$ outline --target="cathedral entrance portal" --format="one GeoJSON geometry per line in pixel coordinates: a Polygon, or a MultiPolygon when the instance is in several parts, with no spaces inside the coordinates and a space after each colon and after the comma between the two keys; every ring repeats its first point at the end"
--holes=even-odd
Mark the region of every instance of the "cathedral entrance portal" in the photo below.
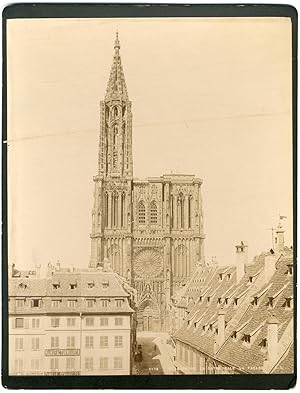
{"type": "Polygon", "coordinates": [[[139,306],[137,314],[137,330],[142,331],[160,331],[160,324],[159,311],[157,306],[154,302],[147,300],[146,300],[139,306]]]}

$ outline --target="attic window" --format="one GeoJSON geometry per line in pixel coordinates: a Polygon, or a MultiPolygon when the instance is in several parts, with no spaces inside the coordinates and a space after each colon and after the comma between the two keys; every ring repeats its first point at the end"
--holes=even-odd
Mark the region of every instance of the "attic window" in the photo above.
{"type": "Polygon", "coordinates": [[[203,300],[201,295],[199,298],[199,303],[202,303],[202,299],[203,300]]]}
{"type": "Polygon", "coordinates": [[[70,285],[70,289],[72,289],[72,290],[77,288],[77,283],[71,283],[70,285]]]}
{"type": "Polygon", "coordinates": [[[238,303],[238,298],[234,298],[234,302],[233,303],[234,307],[237,307],[238,303]]]}
{"type": "Polygon", "coordinates": [[[290,275],[294,274],[293,273],[293,265],[291,264],[289,264],[287,265],[288,269],[287,274],[290,275]]]}
{"type": "Polygon", "coordinates": [[[52,285],[53,289],[57,290],[58,289],[60,288],[60,283],[53,283],[52,285]]]}
{"type": "Polygon", "coordinates": [[[88,282],[88,284],[87,284],[89,289],[93,288],[95,286],[94,282],[88,282]]]}
{"type": "Polygon", "coordinates": [[[250,334],[244,334],[242,340],[244,343],[249,344],[251,343],[251,338],[250,334]]]}
{"type": "Polygon", "coordinates": [[[225,298],[225,305],[228,306],[228,298],[225,298]]]}
{"type": "Polygon", "coordinates": [[[208,296],[207,299],[207,303],[210,303],[210,296],[208,296]]]}
{"type": "Polygon", "coordinates": [[[219,274],[219,281],[222,281],[223,279],[223,274],[219,274]]]}
{"type": "Polygon", "coordinates": [[[231,278],[231,274],[229,274],[231,273],[227,274],[227,280],[228,282],[231,278]]]}
{"type": "Polygon", "coordinates": [[[287,309],[291,309],[293,306],[293,299],[290,297],[285,299],[284,307],[287,309]]]}
{"type": "Polygon", "coordinates": [[[220,297],[219,297],[217,302],[220,306],[222,298],[220,297]]]}
{"type": "Polygon", "coordinates": [[[213,330],[213,326],[212,322],[209,326],[209,330],[212,331],[213,330]]]}
{"type": "Polygon", "coordinates": [[[267,339],[265,338],[263,339],[262,340],[259,344],[259,345],[262,350],[265,349],[266,349],[267,345],[267,339]]]}
{"type": "Polygon", "coordinates": [[[233,331],[232,336],[230,336],[234,339],[232,340],[237,340],[237,331],[233,331]]]}
{"type": "Polygon", "coordinates": [[[197,328],[197,324],[198,323],[194,322],[194,328],[197,328]]]}
{"type": "Polygon", "coordinates": [[[256,295],[253,299],[252,303],[254,307],[257,307],[258,305],[258,298],[256,295]]]}
{"type": "Polygon", "coordinates": [[[109,286],[109,281],[107,280],[102,280],[102,287],[103,289],[107,289],[109,286]]]}
{"type": "Polygon", "coordinates": [[[253,277],[251,276],[249,276],[248,282],[251,283],[253,283],[253,277]]]}
{"type": "Polygon", "coordinates": [[[19,285],[20,288],[22,289],[26,289],[27,288],[27,284],[25,284],[21,282],[19,285]]]}
{"type": "Polygon", "coordinates": [[[203,325],[202,328],[204,332],[206,329],[206,325],[203,325]]]}
{"type": "Polygon", "coordinates": [[[187,321],[188,327],[190,324],[190,320],[187,321]]]}
{"type": "Polygon", "coordinates": [[[269,299],[267,305],[269,308],[273,308],[274,306],[274,298],[272,297],[267,298],[269,299]]]}

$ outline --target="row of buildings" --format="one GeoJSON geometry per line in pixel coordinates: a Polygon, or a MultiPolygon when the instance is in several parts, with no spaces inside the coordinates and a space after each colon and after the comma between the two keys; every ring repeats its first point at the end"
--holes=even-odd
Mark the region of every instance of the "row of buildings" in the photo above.
{"type": "Polygon", "coordinates": [[[294,373],[294,315],[293,302],[294,298],[293,261],[293,249],[284,245],[284,232],[280,223],[276,235],[276,247],[255,257],[253,261],[248,261],[248,245],[244,242],[236,246],[236,266],[219,266],[215,263],[205,267],[199,266],[188,282],[172,299],[172,334],[176,354],[175,361],[177,372],[184,374],[227,374],[294,373]]]}
{"type": "Polygon", "coordinates": [[[136,343],[135,333],[136,325],[134,310],[135,306],[135,292],[122,277],[112,271],[108,262],[101,266],[82,270],[62,268],[59,263],[54,267],[49,263],[47,276],[43,278],[39,277],[39,271],[24,272],[18,271],[12,266],[10,270],[9,289],[9,368],[11,375],[108,375],[112,374],[127,375],[131,373],[133,362],[132,358],[136,343]]]}

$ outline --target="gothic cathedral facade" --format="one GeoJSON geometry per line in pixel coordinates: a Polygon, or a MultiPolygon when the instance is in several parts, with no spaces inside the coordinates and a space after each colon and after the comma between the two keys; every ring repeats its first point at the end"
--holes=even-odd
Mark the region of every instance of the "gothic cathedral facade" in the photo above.
{"type": "Polygon", "coordinates": [[[141,180],[133,178],[132,135],[132,104],[128,96],[121,60],[118,34],[114,46],[114,57],[105,98],[100,104],[100,136],[98,166],[98,173],[94,178],[94,204],[92,212],[91,253],[90,267],[101,266],[106,257],[110,260],[113,270],[128,280],[137,289],[138,305],[137,318],[138,330],[163,330],[168,329],[170,301],[172,294],[183,285],[193,272],[197,264],[204,264],[204,249],[203,214],[201,192],[201,180],[192,175],[173,174],[141,180]]]}

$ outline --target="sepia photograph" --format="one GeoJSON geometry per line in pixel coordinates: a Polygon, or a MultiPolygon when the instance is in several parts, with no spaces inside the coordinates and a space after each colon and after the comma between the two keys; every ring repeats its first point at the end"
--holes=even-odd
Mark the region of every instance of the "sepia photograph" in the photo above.
{"type": "Polygon", "coordinates": [[[49,18],[7,19],[7,133],[8,281],[8,376],[109,376],[294,374],[294,256],[292,70],[292,23],[289,17],[49,18]]]}

